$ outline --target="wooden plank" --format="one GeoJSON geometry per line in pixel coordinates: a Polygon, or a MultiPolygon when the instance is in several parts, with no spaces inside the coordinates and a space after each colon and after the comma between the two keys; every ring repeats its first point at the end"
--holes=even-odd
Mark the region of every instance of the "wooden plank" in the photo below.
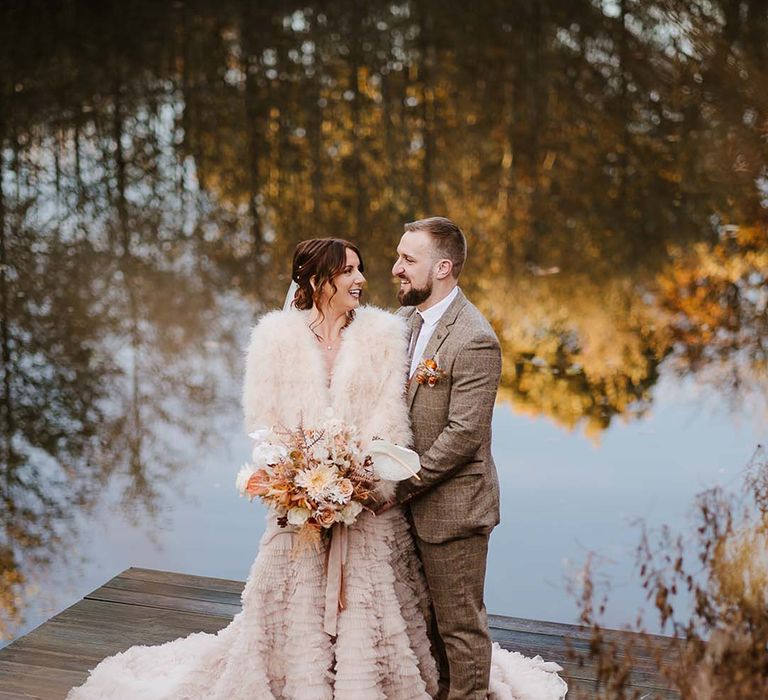
{"type": "MultiPolygon", "coordinates": [[[[517,631],[533,631],[539,633],[546,633],[567,638],[589,640],[592,634],[589,627],[569,624],[502,616],[488,614],[489,627],[517,631]]],[[[603,632],[606,639],[619,641],[628,637],[638,637],[637,633],[625,630],[604,629],[603,632]]],[[[667,644],[672,647],[680,641],[672,637],[660,635],[647,635],[650,639],[661,644],[667,644]]]]}
{"type": "Polygon", "coordinates": [[[23,693],[48,699],[56,697],[63,697],[70,688],[83,682],[87,675],[85,671],[75,672],[52,669],[24,664],[23,665],[0,660],[0,687],[7,693],[23,693]]]}
{"type": "MultiPolygon", "coordinates": [[[[630,693],[637,692],[640,700],[679,700],[679,694],[673,691],[666,691],[640,686],[632,686],[627,689],[628,693],[627,697],[635,697],[630,693]]],[[[569,689],[565,700],[594,700],[596,696],[596,691],[593,683],[583,683],[585,682],[573,683],[569,683],[569,689]]]]}
{"type": "MultiPolygon", "coordinates": [[[[73,622],[82,620],[90,624],[97,624],[113,620],[117,623],[126,620],[131,622],[161,620],[167,622],[177,617],[183,627],[187,620],[190,624],[202,624],[206,627],[210,627],[212,623],[208,623],[204,620],[211,617],[227,621],[233,619],[232,606],[227,607],[228,612],[217,616],[188,610],[161,607],[147,606],[139,604],[126,604],[121,602],[86,598],[51,618],[47,624],[59,622],[73,622]]],[[[34,630],[29,634],[33,634],[38,630],[34,630]]]]}
{"type": "Polygon", "coordinates": [[[206,615],[89,600],[84,600],[60,614],[13,644],[18,649],[70,654],[102,658],[135,644],[157,644],[198,631],[214,633],[228,624],[232,618],[206,615]]]}
{"type": "Polygon", "coordinates": [[[100,659],[95,656],[90,660],[80,655],[40,651],[13,645],[3,650],[1,657],[2,661],[24,664],[66,671],[80,671],[90,663],[94,666],[100,659]]]}
{"type": "Polygon", "coordinates": [[[89,594],[86,600],[114,603],[121,603],[148,609],[159,609],[173,611],[182,611],[218,617],[233,617],[241,608],[240,604],[225,603],[184,597],[175,597],[144,592],[137,592],[108,587],[103,587],[89,594]]]}
{"type": "MultiPolygon", "coordinates": [[[[556,659],[549,656],[545,656],[546,661],[555,661],[563,667],[562,675],[570,683],[574,682],[595,683],[597,668],[594,662],[582,665],[573,661],[556,659]]],[[[661,678],[656,670],[641,671],[634,667],[628,680],[633,687],[643,687],[657,691],[662,691],[668,689],[668,684],[661,678]]],[[[535,656],[538,650],[518,646],[511,650],[519,651],[528,656],[535,656]]]]}
{"type": "MultiPolygon", "coordinates": [[[[558,661],[571,658],[573,653],[588,653],[589,649],[586,642],[579,640],[568,640],[552,635],[541,635],[530,632],[516,632],[494,629],[491,634],[494,640],[504,644],[524,646],[529,650],[533,650],[548,658],[558,661]]],[[[648,669],[656,669],[658,665],[653,658],[645,657],[632,657],[639,668],[648,669]]],[[[618,653],[618,658],[624,658],[627,653],[618,653]]]]}
{"type": "Polygon", "coordinates": [[[118,577],[165,583],[172,583],[185,586],[215,591],[241,593],[245,582],[226,579],[212,578],[180,573],[131,567],[122,572],[118,577]]]}
{"type": "Polygon", "coordinates": [[[118,575],[93,592],[84,597],[89,598],[96,597],[95,593],[99,592],[102,600],[105,592],[111,589],[179,598],[213,602],[237,606],[239,608],[241,604],[241,591],[233,592],[193,587],[177,583],[170,583],[149,581],[144,579],[126,578],[118,575]]]}
{"type": "MultiPolygon", "coordinates": [[[[575,627],[556,623],[543,623],[541,627],[549,633],[544,635],[539,633],[536,621],[522,620],[518,618],[505,619],[494,615],[493,623],[498,626],[491,629],[492,637],[506,648],[530,655],[541,654],[545,659],[555,661],[563,666],[571,679],[594,679],[597,673],[596,663],[589,658],[588,635],[560,636],[554,633],[558,631],[570,635],[575,627]],[[581,666],[573,656],[574,653],[583,655],[584,661],[581,666]]],[[[632,681],[635,686],[646,686],[650,689],[661,691],[669,686],[662,680],[656,658],[648,652],[643,641],[636,636],[624,631],[614,631],[614,635],[607,635],[619,643],[618,659],[625,659],[631,652],[632,681]],[[634,640],[636,648],[628,648],[634,640]]],[[[671,649],[666,656],[667,661],[676,656],[677,641],[670,638],[655,637],[654,643],[670,643],[671,649]]]]}

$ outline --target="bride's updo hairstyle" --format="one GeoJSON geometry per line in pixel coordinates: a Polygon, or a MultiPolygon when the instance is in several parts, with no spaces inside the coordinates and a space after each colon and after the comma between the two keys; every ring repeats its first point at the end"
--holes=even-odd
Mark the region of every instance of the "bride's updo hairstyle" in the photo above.
{"type": "Polygon", "coordinates": [[[346,240],[337,238],[319,238],[302,241],[298,244],[294,254],[292,268],[292,279],[298,286],[291,305],[299,310],[307,310],[318,306],[324,284],[330,284],[332,291],[331,298],[337,293],[334,278],[346,268],[346,251],[350,249],[356,253],[360,261],[359,271],[365,271],[362,256],[357,246],[346,240]]]}

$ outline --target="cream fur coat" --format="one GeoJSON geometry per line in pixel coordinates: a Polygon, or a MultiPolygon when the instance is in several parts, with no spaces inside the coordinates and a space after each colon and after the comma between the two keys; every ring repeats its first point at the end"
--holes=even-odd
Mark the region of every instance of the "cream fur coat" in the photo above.
{"type": "Polygon", "coordinates": [[[404,319],[370,305],[358,308],[354,321],[345,329],[329,385],[322,347],[308,328],[310,312],[293,309],[271,312],[262,317],[252,330],[247,353],[243,397],[246,430],[250,432],[260,426],[269,427],[294,428],[301,424],[308,428],[320,424],[327,416],[329,407],[333,416],[357,426],[366,441],[376,436],[401,445],[410,445],[411,437],[409,418],[405,395],[407,372],[407,333],[404,319]]]}

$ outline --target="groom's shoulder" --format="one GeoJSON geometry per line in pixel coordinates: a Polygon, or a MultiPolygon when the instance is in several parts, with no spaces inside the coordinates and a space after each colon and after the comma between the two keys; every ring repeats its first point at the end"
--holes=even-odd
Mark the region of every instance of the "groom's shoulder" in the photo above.
{"type": "Polygon", "coordinates": [[[415,306],[400,306],[395,312],[396,315],[404,319],[408,318],[415,312],[416,308],[415,306]]]}
{"type": "Polygon", "coordinates": [[[473,338],[492,340],[494,343],[498,344],[498,338],[491,324],[486,317],[470,300],[465,298],[466,302],[461,309],[457,319],[465,332],[473,338]]]}

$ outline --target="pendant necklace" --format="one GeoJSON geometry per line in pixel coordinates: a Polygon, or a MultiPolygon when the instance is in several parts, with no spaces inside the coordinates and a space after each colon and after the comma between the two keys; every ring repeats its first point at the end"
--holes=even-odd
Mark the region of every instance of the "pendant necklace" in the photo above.
{"type": "MultiPolygon", "coordinates": [[[[322,336],[313,330],[315,329],[310,328],[310,329],[315,336],[318,342],[322,344],[326,343],[325,342],[322,336]]],[[[325,346],[328,351],[332,350],[332,344],[328,344],[325,346]]]]}
{"type": "MultiPolygon", "coordinates": [[[[329,352],[333,349],[333,344],[331,343],[326,344],[326,342],[323,337],[319,334],[311,327],[309,327],[311,331],[316,338],[318,342],[324,345],[329,352]]],[[[349,324],[349,318],[346,323],[340,330],[338,338],[342,337],[341,336],[341,332],[343,332],[349,324]]]]}

